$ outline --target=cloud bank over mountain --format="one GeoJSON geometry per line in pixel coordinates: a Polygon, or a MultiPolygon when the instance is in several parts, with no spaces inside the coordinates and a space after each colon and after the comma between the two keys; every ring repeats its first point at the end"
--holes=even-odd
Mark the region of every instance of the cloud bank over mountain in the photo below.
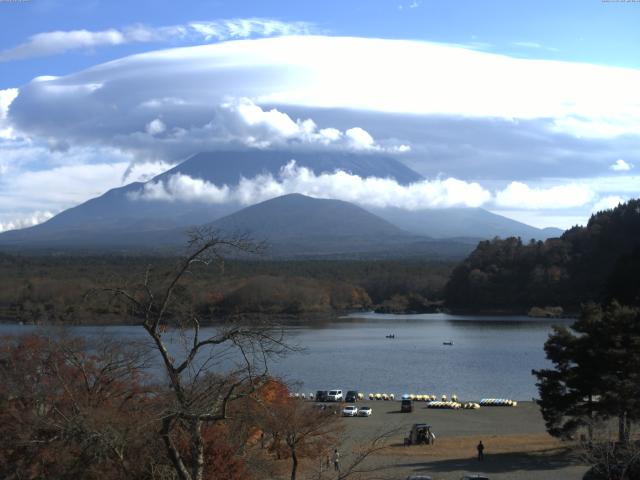
{"type": "MultiPolygon", "coordinates": [[[[545,188],[532,188],[525,184],[513,182],[503,189],[492,192],[475,182],[468,182],[449,177],[425,180],[404,185],[391,178],[363,177],[340,170],[318,174],[305,167],[299,166],[292,160],[276,175],[266,174],[248,178],[241,178],[237,185],[217,184],[202,179],[179,173],[144,184],[142,188],[129,194],[130,199],[140,201],[195,202],[217,204],[231,202],[243,205],[250,205],[287,194],[298,193],[317,198],[338,199],[370,207],[381,208],[393,207],[409,210],[456,207],[477,207],[484,206],[511,209],[563,209],[587,205],[596,197],[596,193],[587,185],[573,183],[545,188]]],[[[610,204],[612,199],[608,197],[600,201],[599,205],[610,204]]]]}
{"type": "Polygon", "coordinates": [[[242,178],[237,186],[218,185],[182,174],[175,174],[164,180],[146,183],[141,191],[132,193],[131,198],[142,200],[183,201],[196,201],[208,203],[236,202],[245,205],[250,205],[287,194],[298,193],[317,198],[337,199],[375,207],[395,207],[413,210],[428,208],[443,208],[455,206],[477,207],[483,205],[491,198],[491,194],[476,183],[469,183],[452,178],[430,180],[404,185],[399,184],[395,179],[370,177],[365,178],[342,171],[317,175],[308,168],[300,167],[292,160],[281,171],[277,178],[270,174],[257,176],[250,179],[242,178]]]}
{"type": "MultiPolygon", "coordinates": [[[[1,159],[0,184],[6,195],[33,170],[54,172],[71,158],[102,158],[83,162],[87,169],[109,164],[171,165],[199,151],[230,149],[329,149],[391,153],[430,179],[421,186],[398,189],[381,178],[375,186],[383,192],[379,201],[405,205],[482,205],[499,210],[544,211],[563,220],[563,226],[586,217],[597,202],[610,197],[626,197],[636,190],[628,173],[640,160],[640,71],[568,62],[516,58],[452,45],[415,41],[285,34],[298,33],[293,26],[241,23],[224,25],[189,25],[185,33],[220,39],[275,33],[282,36],[149,52],[119,59],[62,77],[42,76],[19,88],[0,91],[0,152],[17,160],[9,166],[1,159]],[[614,175],[617,183],[590,181],[614,175]]],[[[347,172],[304,182],[300,171],[291,177],[275,179],[266,187],[254,179],[246,198],[263,198],[265,191],[290,192],[293,187],[307,189],[299,193],[322,195],[321,188],[343,200],[348,194],[365,196],[371,180],[350,178],[347,172]]],[[[147,31],[142,27],[136,32],[124,29],[59,36],[50,53],[117,41],[138,41],[172,35],[168,30],[147,31]]],[[[240,193],[217,192],[184,178],[158,188],[156,195],[190,195],[215,197],[240,193]]],[[[5,56],[47,54],[42,38],[35,36],[5,56]]],[[[132,178],[120,167],[118,178],[132,178]]],[[[57,209],[72,205],[57,203],[57,209]]]]}

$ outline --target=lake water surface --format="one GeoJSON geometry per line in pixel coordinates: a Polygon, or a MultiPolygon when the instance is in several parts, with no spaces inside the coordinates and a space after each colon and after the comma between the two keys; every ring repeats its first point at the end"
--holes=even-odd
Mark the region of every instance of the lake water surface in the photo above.
{"type": "MultiPolygon", "coordinates": [[[[290,341],[304,349],[301,353],[292,354],[272,364],[272,371],[290,381],[302,383],[296,390],[308,392],[323,389],[359,390],[365,392],[450,394],[455,393],[462,399],[479,399],[483,397],[508,398],[526,401],[538,396],[531,370],[549,366],[542,348],[554,324],[570,324],[568,320],[531,319],[527,317],[461,316],[438,314],[400,315],[364,313],[312,325],[287,327],[290,341]],[[395,334],[395,339],[384,338],[389,334],[395,334]],[[454,342],[451,347],[442,344],[449,341],[454,342]]],[[[138,326],[121,326],[99,327],[82,326],[66,328],[71,333],[86,337],[107,336],[129,340],[146,340],[145,332],[138,326]]],[[[0,334],[24,333],[38,329],[38,327],[0,324],[0,334]]]]}

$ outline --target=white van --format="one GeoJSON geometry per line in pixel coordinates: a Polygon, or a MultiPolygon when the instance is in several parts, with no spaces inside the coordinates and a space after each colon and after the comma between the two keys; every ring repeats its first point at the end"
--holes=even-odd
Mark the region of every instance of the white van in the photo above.
{"type": "Polygon", "coordinates": [[[343,395],[342,390],[330,390],[327,396],[327,401],[333,401],[337,402],[339,401],[343,401],[343,395]]]}

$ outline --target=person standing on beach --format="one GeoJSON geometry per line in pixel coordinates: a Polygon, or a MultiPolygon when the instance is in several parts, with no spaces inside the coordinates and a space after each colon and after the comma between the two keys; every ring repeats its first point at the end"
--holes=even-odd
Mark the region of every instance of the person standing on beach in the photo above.
{"type": "Polygon", "coordinates": [[[481,440],[477,446],[478,457],[478,461],[483,461],[484,459],[484,446],[481,440]]]}
{"type": "Polygon", "coordinates": [[[333,455],[334,467],[335,471],[340,471],[339,460],[339,453],[337,449],[335,449],[333,455]]]}

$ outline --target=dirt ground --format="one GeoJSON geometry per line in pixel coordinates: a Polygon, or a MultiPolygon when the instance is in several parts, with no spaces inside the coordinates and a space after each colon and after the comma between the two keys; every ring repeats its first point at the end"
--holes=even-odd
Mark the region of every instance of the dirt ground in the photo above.
{"type": "Polygon", "coordinates": [[[579,462],[577,446],[556,440],[546,433],[543,420],[536,405],[531,402],[520,402],[517,407],[484,407],[478,410],[444,410],[428,409],[424,403],[414,402],[414,411],[410,413],[400,413],[400,403],[396,401],[365,401],[358,404],[373,407],[373,415],[369,417],[341,418],[345,429],[341,446],[343,469],[355,458],[353,451],[366,445],[379,434],[395,430],[388,440],[387,447],[378,452],[367,461],[366,466],[377,470],[361,477],[369,479],[405,479],[409,475],[430,475],[434,479],[459,479],[468,473],[482,473],[492,479],[513,479],[576,480],[581,479],[587,467],[579,462]],[[404,446],[404,438],[414,423],[428,423],[437,437],[434,445],[404,446]],[[478,462],[476,446],[481,439],[485,447],[485,458],[483,462],[478,462]]]}

